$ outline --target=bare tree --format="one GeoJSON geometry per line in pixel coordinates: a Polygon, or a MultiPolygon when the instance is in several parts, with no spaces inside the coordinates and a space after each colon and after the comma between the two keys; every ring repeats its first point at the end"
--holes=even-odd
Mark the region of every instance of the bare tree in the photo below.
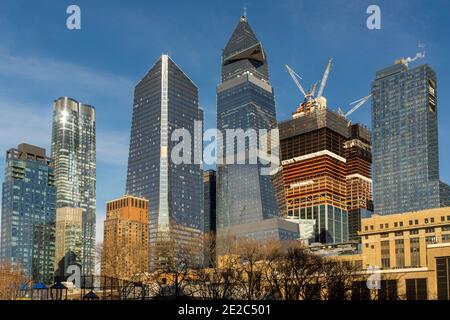
{"type": "Polygon", "coordinates": [[[24,275],[20,266],[11,264],[6,262],[0,262],[0,300],[11,300],[17,298],[20,285],[26,283],[28,279],[24,275]]]}
{"type": "Polygon", "coordinates": [[[322,298],[326,300],[347,300],[351,299],[353,284],[361,268],[355,263],[351,261],[341,261],[334,259],[325,259],[322,271],[324,287],[322,298]]]}
{"type": "Polygon", "coordinates": [[[150,245],[151,271],[147,277],[146,282],[150,284],[153,295],[159,298],[176,298],[174,299],[193,297],[197,291],[193,284],[196,276],[194,270],[200,267],[199,262],[203,263],[203,259],[200,260],[202,244],[197,247],[184,245],[175,239],[171,232],[160,232],[154,242],[150,245]]]}

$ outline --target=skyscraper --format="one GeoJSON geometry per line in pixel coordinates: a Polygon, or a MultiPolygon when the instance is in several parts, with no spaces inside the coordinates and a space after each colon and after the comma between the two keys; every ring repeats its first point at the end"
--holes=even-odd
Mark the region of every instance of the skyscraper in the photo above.
{"type": "MultiPolygon", "coordinates": [[[[282,183],[278,182],[277,189],[278,201],[284,200],[285,204],[279,206],[283,208],[282,213],[291,221],[297,220],[301,221],[315,220],[314,229],[315,241],[323,243],[341,243],[349,240],[359,241],[358,232],[361,226],[361,218],[369,217],[372,212],[371,146],[369,129],[359,124],[353,125],[342,112],[335,112],[328,108],[327,101],[323,94],[333,60],[329,60],[317,97],[315,84],[309,92],[304,94],[304,100],[293,114],[291,120],[284,121],[279,124],[280,132],[282,167],[282,183]]],[[[295,78],[294,72],[288,67],[289,74],[295,78]]],[[[357,107],[361,106],[369,97],[365,97],[357,107]]],[[[298,85],[298,80],[294,79],[298,85]]]]}
{"type": "Polygon", "coordinates": [[[119,199],[107,202],[106,219],[104,225],[104,236],[102,252],[101,275],[116,278],[133,280],[136,275],[140,275],[148,270],[148,200],[127,195],[119,199]]]}
{"type": "Polygon", "coordinates": [[[83,274],[93,274],[95,266],[96,212],[96,115],[94,107],[80,103],[73,99],[67,97],[63,97],[54,101],[53,110],[52,145],[52,158],[54,162],[57,191],[57,208],[82,209],[82,237],[80,243],[83,247],[73,251],[82,253],[80,259],[83,274]]]}
{"type": "Polygon", "coordinates": [[[345,144],[350,138],[348,123],[346,119],[326,107],[319,107],[312,105],[315,101],[311,103],[305,101],[294,114],[293,119],[279,123],[285,199],[286,203],[287,217],[291,219],[295,218],[303,220],[315,219],[315,241],[323,243],[340,243],[348,241],[347,176],[347,164],[345,144]]]}
{"type": "Polygon", "coordinates": [[[446,185],[439,182],[438,128],[437,117],[437,85],[435,72],[427,65],[410,68],[405,60],[399,60],[396,64],[385,69],[378,71],[372,85],[372,119],[373,141],[374,185],[374,197],[375,213],[382,215],[423,210],[442,206],[446,204],[449,199],[444,199],[446,185]]]}
{"type": "MultiPolygon", "coordinates": [[[[274,93],[269,81],[267,57],[262,45],[257,38],[249,24],[246,16],[242,16],[222,54],[222,81],[217,88],[217,127],[225,139],[223,146],[232,145],[234,141],[227,141],[226,130],[256,130],[259,139],[259,129],[271,130],[277,128],[274,93]]],[[[220,152],[224,159],[218,158],[217,175],[217,215],[218,229],[238,230],[233,226],[253,224],[264,220],[280,217],[274,193],[272,175],[262,175],[260,170],[263,165],[260,160],[255,164],[251,164],[249,160],[249,149],[255,147],[247,140],[245,148],[245,164],[231,164],[225,160],[225,156],[229,149],[220,152]]],[[[236,157],[237,151],[235,146],[234,154],[236,157]]]]}
{"type": "Polygon", "coordinates": [[[7,150],[5,168],[5,180],[3,184],[2,201],[1,236],[1,247],[0,254],[1,260],[19,265],[30,280],[51,283],[53,279],[55,250],[55,226],[56,192],[53,169],[50,160],[46,155],[45,149],[26,144],[20,144],[17,149],[7,150]]]}
{"type": "MultiPolygon", "coordinates": [[[[202,138],[202,129],[203,111],[199,108],[198,93],[198,88],[168,55],[162,55],[135,88],[126,190],[127,194],[142,197],[149,200],[149,232],[150,250],[159,238],[169,237],[176,245],[177,252],[182,252],[202,244],[201,238],[203,234],[204,223],[203,218],[203,172],[201,168],[202,138]],[[195,159],[199,154],[187,152],[182,154],[187,157],[189,161],[172,161],[172,153],[179,142],[171,139],[172,135],[176,129],[184,129],[191,137],[189,145],[193,151],[195,146],[200,154],[200,159],[195,159]]],[[[191,255],[197,263],[202,263],[200,255],[191,255]]],[[[150,268],[158,258],[154,254],[150,259],[150,268]]]]}

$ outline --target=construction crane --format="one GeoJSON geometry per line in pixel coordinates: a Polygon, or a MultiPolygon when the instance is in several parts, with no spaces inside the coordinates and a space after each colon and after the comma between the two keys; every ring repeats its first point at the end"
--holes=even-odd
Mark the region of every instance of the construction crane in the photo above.
{"type": "MultiPolygon", "coordinates": [[[[355,101],[349,104],[352,105],[356,104],[353,108],[344,115],[344,117],[348,117],[356,111],[371,98],[372,94],[369,95],[361,99],[355,101]]],[[[343,114],[342,110],[340,109],[339,113],[342,114],[343,114]]]]}
{"type": "Polygon", "coordinates": [[[331,67],[333,60],[334,59],[330,59],[327,66],[323,76],[319,90],[317,96],[317,98],[321,98],[323,94],[325,88],[329,75],[331,67]]]}
{"type": "Polygon", "coordinates": [[[318,82],[314,83],[311,89],[310,93],[312,97],[314,97],[317,89],[318,83],[316,83],[318,82]]]}
{"type": "Polygon", "coordinates": [[[287,65],[286,64],[286,68],[291,77],[294,81],[297,86],[303,95],[306,100],[308,96],[308,95],[301,84],[298,79],[302,79],[294,70],[287,65]]]}

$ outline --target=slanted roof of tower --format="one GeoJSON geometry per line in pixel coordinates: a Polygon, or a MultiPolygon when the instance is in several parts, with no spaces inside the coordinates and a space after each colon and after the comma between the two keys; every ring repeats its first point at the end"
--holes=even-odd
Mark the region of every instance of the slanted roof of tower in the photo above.
{"type": "Polygon", "coordinates": [[[233,58],[233,60],[249,58],[262,61],[264,57],[261,44],[257,38],[255,34],[249,24],[246,16],[242,16],[239,22],[226,46],[223,52],[223,57],[224,61],[233,58]],[[255,54],[255,52],[259,52],[260,54],[255,54]]]}
{"type": "Polygon", "coordinates": [[[138,85],[146,79],[150,75],[153,70],[157,65],[157,64],[161,62],[162,63],[163,56],[167,56],[169,62],[173,63],[173,64],[188,80],[198,88],[198,87],[196,84],[184,71],[168,54],[162,54],[155,62],[152,66],[140,80],[139,79],[138,85]]]}

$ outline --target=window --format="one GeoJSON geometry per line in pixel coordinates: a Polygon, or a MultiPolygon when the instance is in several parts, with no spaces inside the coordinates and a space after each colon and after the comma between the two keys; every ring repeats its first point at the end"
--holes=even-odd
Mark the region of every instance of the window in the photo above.
{"type": "Polygon", "coordinates": [[[368,226],[365,226],[365,231],[368,231],[368,226]]]}
{"type": "Polygon", "coordinates": [[[390,242],[388,241],[381,241],[381,255],[382,267],[386,269],[390,268],[390,242]]]}
{"type": "Polygon", "coordinates": [[[358,281],[352,283],[352,295],[350,299],[360,301],[358,300],[366,301],[371,300],[371,293],[367,286],[367,282],[365,281],[358,281]]]}
{"type": "Polygon", "coordinates": [[[438,300],[450,300],[450,257],[437,257],[436,260],[436,272],[437,282],[438,300]]]}
{"type": "Polygon", "coordinates": [[[442,243],[449,243],[450,241],[450,234],[446,234],[448,235],[442,235],[442,243]]]}
{"type": "Polygon", "coordinates": [[[418,279],[408,279],[405,281],[406,287],[406,299],[409,300],[428,300],[427,291],[427,279],[425,278],[422,278],[418,279]]]}
{"type": "Polygon", "coordinates": [[[380,238],[388,238],[389,237],[389,233],[382,233],[381,235],[380,233],[380,238]]]}
{"type": "Polygon", "coordinates": [[[396,240],[395,241],[395,245],[396,263],[396,267],[399,268],[404,268],[405,266],[404,244],[404,240],[402,239],[398,239],[396,240]]]}
{"type": "Polygon", "coordinates": [[[383,229],[384,225],[382,224],[380,224],[380,229],[383,229]]]}
{"type": "Polygon", "coordinates": [[[436,219],[432,218],[430,219],[431,223],[434,223],[436,221],[434,220],[436,219]]]}
{"type": "Polygon", "coordinates": [[[395,229],[397,226],[398,228],[398,223],[396,221],[394,224],[395,229]]]}
{"type": "Polygon", "coordinates": [[[410,227],[412,224],[413,226],[413,221],[411,219],[409,222],[410,227]]]}
{"type": "Polygon", "coordinates": [[[443,226],[442,229],[443,233],[444,232],[450,231],[450,226],[446,225],[448,226],[443,226]]]}
{"type": "Polygon", "coordinates": [[[433,228],[426,228],[426,233],[434,233],[435,231],[435,229],[433,228]]]}
{"type": "Polygon", "coordinates": [[[403,222],[400,222],[400,227],[403,227],[403,222]]]}
{"type": "Polygon", "coordinates": [[[415,220],[415,225],[418,225],[419,224],[419,220],[415,220]]]}
{"type": "Polygon", "coordinates": [[[417,229],[413,230],[410,230],[409,234],[410,232],[410,235],[418,235],[419,234],[419,230],[417,229]]]}
{"type": "Polygon", "coordinates": [[[378,299],[381,300],[397,300],[398,296],[397,295],[397,281],[395,280],[382,280],[381,283],[381,288],[378,292],[378,299]]]}
{"type": "Polygon", "coordinates": [[[411,266],[413,267],[420,267],[420,239],[418,238],[411,238],[410,241],[410,246],[411,266]]]}
{"type": "Polygon", "coordinates": [[[441,222],[444,222],[445,221],[445,217],[443,216],[441,216],[441,222]]]}
{"type": "Polygon", "coordinates": [[[425,224],[428,224],[429,222],[428,218],[425,218],[425,224]]]}
{"type": "Polygon", "coordinates": [[[437,242],[436,237],[434,236],[430,236],[426,237],[426,243],[429,244],[436,244],[437,242]]]}
{"type": "Polygon", "coordinates": [[[395,236],[399,237],[397,236],[403,236],[403,232],[401,231],[397,232],[395,232],[395,236]]]}

